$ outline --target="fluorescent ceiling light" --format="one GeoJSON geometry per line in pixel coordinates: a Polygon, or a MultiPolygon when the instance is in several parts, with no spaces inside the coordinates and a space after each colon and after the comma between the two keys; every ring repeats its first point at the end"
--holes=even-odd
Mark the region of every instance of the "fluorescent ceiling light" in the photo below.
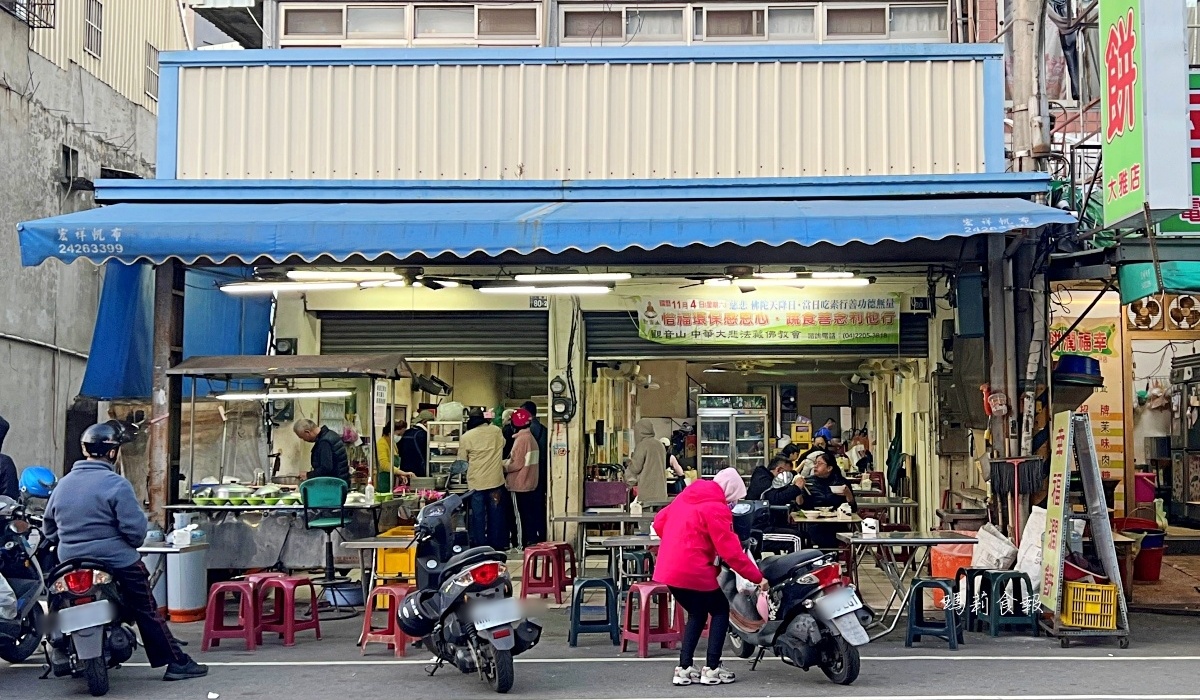
{"type": "Polygon", "coordinates": [[[752,275],[757,279],[794,279],[797,277],[797,273],[793,271],[789,271],[785,272],[759,272],[752,275]]]}
{"type": "Polygon", "coordinates": [[[288,279],[296,281],[339,281],[362,282],[402,279],[400,275],[391,271],[382,271],[346,270],[332,271],[310,270],[289,270],[287,274],[288,279]]]}
{"type": "Polygon", "coordinates": [[[706,286],[719,287],[725,287],[732,286],[733,281],[727,278],[712,278],[704,280],[703,284],[706,286]]]}
{"type": "Polygon", "coordinates": [[[353,392],[346,390],[298,390],[272,393],[234,393],[217,395],[217,399],[223,401],[279,400],[294,399],[345,398],[351,396],[353,392]]]}
{"type": "Polygon", "coordinates": [[[220,287],[221,291],[232,294],[257,294],[314,291],[326,291],[354,289],[359,285],[353,282],[326,281],[324,282],[243,282],[227,284],[220,287]]]}
{"type": "Polygon", "coordinates": [[[811,279],[822,279],[826,280],[831,279],[845,279],[854,278],[854,273],[846,271],[819,271],[811,273],[811,279]]]}
{"type": "Polygon", "coordinates": [[[593,286],[565,286],[545,287],[523,286],[501,286],[483,287],[478,290],[482,293],[489,294],[549,295],[593,295],[606,294],[612,291],[610,287],[597,285],[593,286]]]}
{"type": "Polygon", "coordinates": [[[740,279],[733,281],[739,288],[788,287],[800,288],[807,287],[850,287],[867,286],[872,282],[869,278],[852,278],[824,279],[796,279],[792,280],[770,279],[761,280],[751,279],[740,279]]]}
{"type": "Polygon", "coordinates": [[[548,273],[518,274],[513,277],[517,282],[536,283],[544,283],[585,282],[589,281],[600,282],[612,282],[632,279],[632,274],[627,272],[604,272],[602,273],[548,273]]]}

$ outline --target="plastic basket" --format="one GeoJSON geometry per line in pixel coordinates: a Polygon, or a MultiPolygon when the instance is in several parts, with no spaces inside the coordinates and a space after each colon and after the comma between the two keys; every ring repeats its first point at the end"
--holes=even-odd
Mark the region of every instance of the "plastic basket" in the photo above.
{"type": "Polygon", "coordinates": [[[380,534],[380,538],[396,538],[401,546],[377,550],[375,577],[385,579],[410,578],[415,576],[415,562],[416,552],[415,547],[405,547],[415,534],[412,526],[400,526],[388,530],[380,534]]]}
{"type": "Polygon", "coordinates": [[[1067,626],[1086,629],[1115,630],[1117,626],[1118,590],[1116,586],[1111,584],[1093,584],[1074,582],[1066,582],[1061,621],[1067,626]]]}

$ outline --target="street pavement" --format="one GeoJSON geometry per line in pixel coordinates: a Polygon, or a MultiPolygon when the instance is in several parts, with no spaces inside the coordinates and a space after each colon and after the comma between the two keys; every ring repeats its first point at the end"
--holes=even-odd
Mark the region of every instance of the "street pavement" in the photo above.
{"type": "MultiPolygon", "coordinates": [[[[1200,699],[1200,621],[1193,617],[1133,615],[1130,649],[1120,650],[1112,639],[1060,648],[1056,640],[1007,635],[997,639],[969,633],[966,645],[953,653],[936,641],[905,650],[900,632],[864,647],[861,679],[848,689],[830,684],[818,669],[807,673],[768,660],[752,673],[747,662],[728,657],[725,664],[739,674],[738,682],[728,686],[675,688],[669,684],[676,652],[654,649],[650,659],[638,659],[632,651],[621,656],[601,635],[584,636],[578,649],[567,647],[565,611],[555,610],[542,616],[548,628],[541,645],[517,660],[514,696],[550,700],[631,700],[645,698],[688,700],[704,698],[851,698],[855,699],[958,698],[962,700],[1060,698],[1127,698],[1131,700],[1200,699]]],[[[211,667],[209,678],[164,684],[160,671],[134,662],[112,673],[110,698],[229,700],[252,698],[286,698],[290,700],[320,700],[356,698],[484,698],[494,696],[480,679],[445,667],[432,678],[424,671],[429,656],[412,648],[406,658],[397,659],[381,645],[373,645],[363,657],[354,644],[361,626],[361,619],[323,624],[324,640],[315,641],[310,634],[301,634],[296,647],[286,648],[271,638],[256,652],[247,654],[236,640],[205,654],[199,651],[200,624],[175,626],[180,637],[189,641],[188,651],[211,667]]],[[[0,697],[30,700],[87,697],[83,680],[61,679],[40,680],[37,666],[9,667],[0,662],[0,697]]]]}

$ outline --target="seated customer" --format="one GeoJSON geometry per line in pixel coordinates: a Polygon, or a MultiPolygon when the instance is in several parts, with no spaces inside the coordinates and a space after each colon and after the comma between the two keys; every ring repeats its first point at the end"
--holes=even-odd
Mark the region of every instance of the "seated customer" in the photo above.
{"type": "Polygon", "coordinates": [[[758,466],[752,474],[748,485],[746,497],[750,500],[762,500],[765,492],[771,489],[776,478],[783,474],[790,473],[793,467],[792,462],[787,455],[780,453],[771,460],[768,466],[758,466]]]}
{"type": "MultiPolygon", "coordinates": [[[[825,507],[836,508],[847,502],[856,510],[853,493],[849,482],[842,473],[833,454],[826,452],[816,456],[813,460],[813,474],[811,478],[803,482],[804,492],[799,501],[804,508],[811,509],[825,507]]],[[[847,531],[847,524],[813,524],[808,526],[808,535],[816,546],[822,548],[834,548],[838,546],[837,533],[847,531]]]]}

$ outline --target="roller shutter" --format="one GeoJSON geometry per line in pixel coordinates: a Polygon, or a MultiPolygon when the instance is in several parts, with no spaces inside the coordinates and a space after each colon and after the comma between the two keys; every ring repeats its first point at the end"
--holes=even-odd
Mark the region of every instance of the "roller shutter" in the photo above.
{"type": "Polygon", "coordinates": [[[922,314],[900,314],[900,345],[746,345],[742,346],[700,345],[681,346],[656,343],[639,337],[635,315],[627,312],[589,312],[584,315],[588,360],[656,359],[687,359],[726,358],[734,356],[777,358],[823,356],[920,358],[928,355],[930,316],[922,314]]]}
{"type": "Polygon", "coordinates": [[[321,322],[321,349],[324,354],[394,352],[403,354],[408,361],[544,361],[548,358],[548,313],[535,311],[443,312],[377,312],[327,311],[316,313],[321,322]]]}

